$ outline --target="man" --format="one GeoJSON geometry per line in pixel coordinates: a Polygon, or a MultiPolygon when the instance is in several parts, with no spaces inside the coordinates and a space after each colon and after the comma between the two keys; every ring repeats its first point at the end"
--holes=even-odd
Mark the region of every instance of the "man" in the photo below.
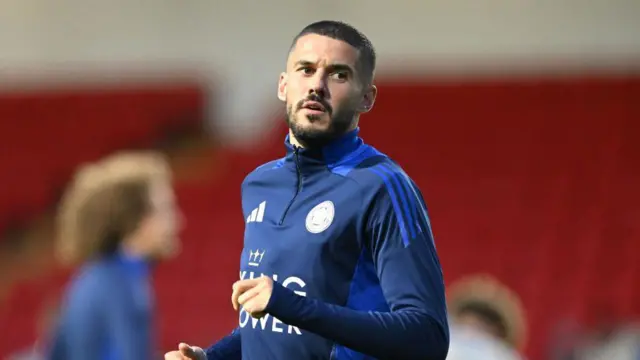
{"type": "Polygon", "coordinates": [[[523,359],[517,350],[523,346],[525,335],[525,319],[524,310],[518,296],[512,291],[492,276],[481,274],[469,276],[455,283],[450,287],[449,296],[449,308],[451,315],[451,341],[449,354],[447,360],[464,360],[468,359],[481,360],[519,360],[523,359]]]}
{"type": "Polygon", "coordinates": [[[377,90],[372,84],[375,67],[375,52],[368,39],[350,25],[332,21],[321,21],[308,26],[297,36],[289,53],[286,71],[279,76],[278,98],[286,103],[289,132],[285,142],[287,153],[284,158],[264,164],[247,176],[242,185],[242,203],[246,226],[239,281],[233,285],[232,302],[235,309],[240,310],[239,328],[205,351],[182,343],[177,351],[166,353],[165,359],[360,359],[446,359],[449,340],[443,278],[422,196],[408,176],[388,157],[362,142],[358,135],[359,115],[372,109],[377,90]]]}
{"type": "Polygon", "coordinates": [[[178,244],[177,234],[180,227],[180,215],[175,203],[168,164],[161,156],[151,153],[127,153],[115,155],[97,163],[89,165],[79,171],[63,197],[58,220],[57,249],[63,263],[82,265],[67,291],[48,358],[53,360],[96,359],[133,360],[156,358],[152,328],[153,298],[151,290],[150,267],[154,262],[171,256],[176,252],[178,244]]]}

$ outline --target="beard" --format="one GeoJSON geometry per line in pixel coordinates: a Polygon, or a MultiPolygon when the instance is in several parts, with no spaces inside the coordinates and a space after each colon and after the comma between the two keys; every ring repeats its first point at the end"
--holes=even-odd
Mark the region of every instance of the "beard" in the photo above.
{"type": "Polygon", "coordinates": [[[356,112],[352,110],[345,110],[334,113],[329,105],[317,98],[309,98],[300,101],[295,106],[292,104],[287,104],[286,111],[286,122],[293,135],[300,144],[306,148],[320,148],[341,137],[350,130],[355,120],[356,112]],[[325,128],[317,128],[310,124],[305,126],[297,117],[298,113],[303,107],[304,102],[309,100],[321,102],[325,108],[326,113],[321,115],[306,115],[307,119],[310,123],[321,121],[322,116],[329,116],[329,125],[325,128]]]}

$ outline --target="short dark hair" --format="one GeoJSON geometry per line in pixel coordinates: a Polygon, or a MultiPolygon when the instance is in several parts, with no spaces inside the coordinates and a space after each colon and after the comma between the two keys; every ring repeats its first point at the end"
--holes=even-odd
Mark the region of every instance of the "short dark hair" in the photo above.
{"type": "Polygon", "coordinates": [[[315,34],[328,37],[345,42],[355,48],[359,51],[359,60],[358,62],[359,70],[365,83],[371,83],[374,76],[376,64],[376,55],[374,47],[368,38],[362,33],[352,26],[344,22],[329,20],[323,20],[311,24],[305,27],[294,39],[291,48],[294,48],[299,38],[309,34],[315,34]]]}

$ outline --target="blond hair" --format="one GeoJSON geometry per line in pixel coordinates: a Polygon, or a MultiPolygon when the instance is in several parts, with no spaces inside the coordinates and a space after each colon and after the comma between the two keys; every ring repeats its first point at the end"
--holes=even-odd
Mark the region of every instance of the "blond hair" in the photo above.
{"type": "Polygon", "coordinates": [[[62,263],[69,265],[85,261],[116,250],[122,240],[134,231],[149,210],[149,189],[151,183],[160,179],[169,179],[170,173],[169,167],[164,157],[157,152],[122,152],[107,157],[97,162],[82,166],[76,173],[62,197],[57,219],[57,229],[56,252],[62,263]]]}
{"type": "Polygon", "coordinates": [[[465,307],[471,304],[482,304],[496,312],[500,317],[504,323],[505,337],[505,341],[515,348],[523,348],[526,341],[526,318],[524,308],[518,295],[494,277],[487,274],[475,274],[459,280],[449,287],[448,294],[448,307],[453,316],[457,317],[465,307]]]}

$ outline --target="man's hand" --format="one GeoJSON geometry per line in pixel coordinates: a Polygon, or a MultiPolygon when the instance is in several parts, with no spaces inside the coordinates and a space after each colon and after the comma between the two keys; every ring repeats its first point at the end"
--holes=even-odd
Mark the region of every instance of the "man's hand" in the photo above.
{"type": "Polygon", "coordinates": [[[235,310],[238,311],[241,307],[254,318],[260,318],[264,315],[264,311],[270,299],[273,289],[273,280],[269,277],[263,276],[259,278],[242,280],[238,281],[233,284],[232,303],[235,310]]]}
{"type": "Polygon", "coordinates": [[[206,354],[203,349],[195,346],[190,346],[184,343],[180,343],[177,351],[171,351],[166,353],[164,357],[165,360],[206,360],[206,354]]]}

